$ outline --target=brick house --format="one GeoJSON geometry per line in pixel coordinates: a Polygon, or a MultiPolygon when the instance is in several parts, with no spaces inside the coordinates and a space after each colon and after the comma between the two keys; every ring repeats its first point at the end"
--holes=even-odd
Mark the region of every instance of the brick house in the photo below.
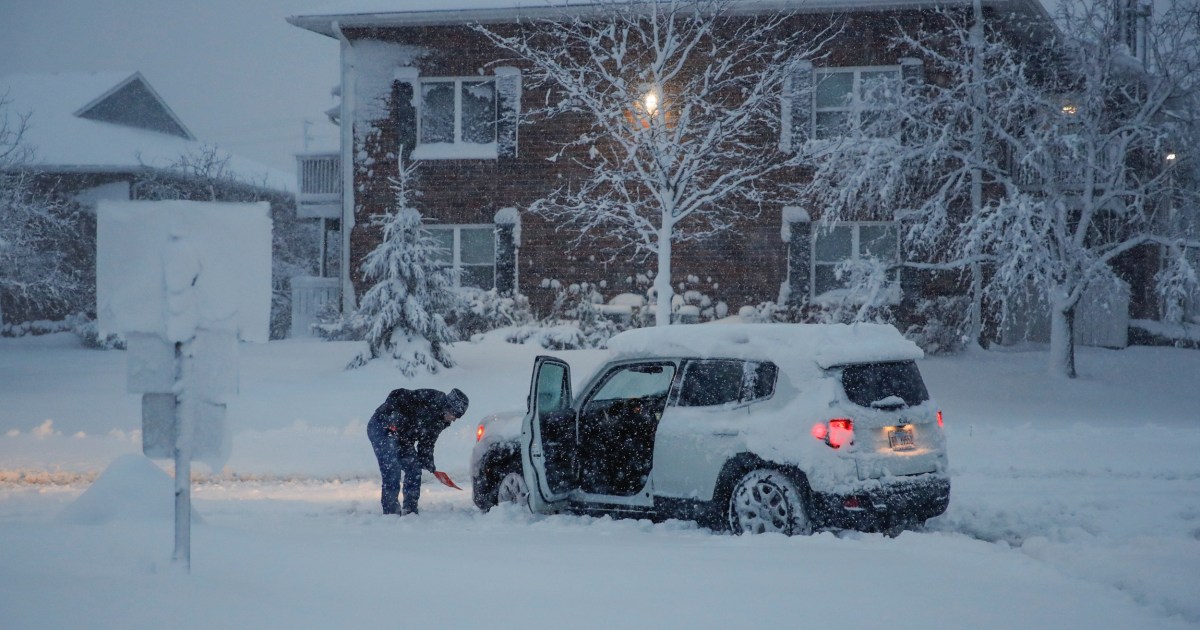
{"type": "MultiPolygon", "coordinates": [[[[577,250],[567,245],[571,235],[526,210],[533,202],[579,174],[567,159],[551,160],[558,146],[584,129],[585,121],[561,117],[531,125],[515,125],[512,114],[527,110],[547,95],[521,89],[522,67],[468,26],[480,22],[500,30],[520,19],[560,16],[564,8],[510,7],[516,3],[499,1],[460,10],[401,9],[294,16],[292,24],[341,41],[341,151],[310,158],[352,166],[311,172],[336,173],[336,184],[326,178],[324,187],[306,183],[306,157],[301,157],[300,207],[311,199],[315,214],[341,224],[340,289],[345,310],[365,288],[357,272],[365,255],[379,242],[379,231],[370,228],[370,217],[383,211],[392,197],[387,179],[397,171],[397,155],[422,161],[419,205],[435,234],[445,241],[464,284],[523,293],[543,311],[554,297],[541,280],[606,282],[605,297],[638,290],[630,280],[655,269],[653,262],[614,257],[602,241],[577,250]]],[[[742,307],[786,298],[802,304],[839,285],[831,270],[841,260],[886,250],[899,258],[897,228],[890,216],[840,226],[829,232],[811,230],[816,211],[781,204],[749,218],[737,219],[734,228],[707,242],[674,245],[672,286],[698,290],[728,305],[730,314],[742,307]]],[[[838,17],[846,26],[806,78],[819,86],[807,103],[790,104],[791,127],[762,138],[763,151],[784,151],[796,135],[820,138],[825,120],[861,115],[861,111],[833,105],[870,75],[890,75],[909,81],[940,81],[946,77],[925,76],[922,59],[902,56],[885,43],[904,26],[936,26],[941,18],[937,8],[969,12],[970,4],[917,1],[865,0],[853,2],[777,3],[766,10],[794,9],[786,28],[815,30],[838,17]]],[[[1038,46],[1054,28],[1038,0],[983,0],[984,19],[1023,45],[1038,46]]],[[[905,270],[898,283],[907,295],[959,291],[960,287],[905,270]]]]}

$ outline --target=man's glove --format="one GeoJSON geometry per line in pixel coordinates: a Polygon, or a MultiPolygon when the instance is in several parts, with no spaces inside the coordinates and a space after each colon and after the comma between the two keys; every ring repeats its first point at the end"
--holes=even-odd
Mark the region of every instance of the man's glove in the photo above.
{"type": "Polygon", "coordinates": [[[462,490],[462,488],[456,485],[446,472],[438,471],[434,471],[433,474],[436,479],[444,485],[455,489],[462,490]]]}

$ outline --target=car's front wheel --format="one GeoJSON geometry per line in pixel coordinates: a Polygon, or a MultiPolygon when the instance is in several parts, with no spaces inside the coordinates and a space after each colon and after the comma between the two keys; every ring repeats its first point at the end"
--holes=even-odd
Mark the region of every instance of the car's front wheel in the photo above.
{"type": "Polygon", "coordinates": [[[501,480],[497,489],[497,505],[512,504],[524,506],[528,506],[529,489],[522,473],[514,471],[509,471],[501,480]]]}
{"type": "Polygon", "coordinates": [[[812,525],[807,512],[802,494],[797,486],[788,476],[777,470],[766,468],[759,468],[746,473],[736,483],[730,496],[727,513],[729,529],[733,534],[778,532],[788,535],[805,535],[812,533],[812,525]]]}

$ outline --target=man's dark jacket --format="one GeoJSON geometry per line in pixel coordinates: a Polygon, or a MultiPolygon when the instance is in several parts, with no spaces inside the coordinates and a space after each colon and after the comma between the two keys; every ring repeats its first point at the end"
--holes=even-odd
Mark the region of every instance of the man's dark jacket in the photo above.
{"type": "Polygon", "coordinates": [[[413,449],[422,468],[431,472],[436,471],[434,460],[434,447],[439,434],[450,425],[444,419],[447,407],[447,397],[443,392],[433,389],[395,389],[388,396],[385,402],[377,408],[368,425],[368,434],[380,435],[385,431],[394,438],[401,453],[413,449]]]}

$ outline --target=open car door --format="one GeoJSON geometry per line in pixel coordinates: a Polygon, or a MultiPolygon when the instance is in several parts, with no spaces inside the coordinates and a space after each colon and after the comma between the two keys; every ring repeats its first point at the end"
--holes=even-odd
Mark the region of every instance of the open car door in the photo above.
{"type": "Polygon", "coordinates": [[[529,505],[533,512],[555,511],[557,504],[565,501],[576,486],[576,462],[577,428],[575,411],[571,407],[571,383],[569,365],[563,361],[549,356],[538,356],[535,360],[528,403],[528,411],[523,422],[521,452],[525,477],[530,490],[529,505]]]}

